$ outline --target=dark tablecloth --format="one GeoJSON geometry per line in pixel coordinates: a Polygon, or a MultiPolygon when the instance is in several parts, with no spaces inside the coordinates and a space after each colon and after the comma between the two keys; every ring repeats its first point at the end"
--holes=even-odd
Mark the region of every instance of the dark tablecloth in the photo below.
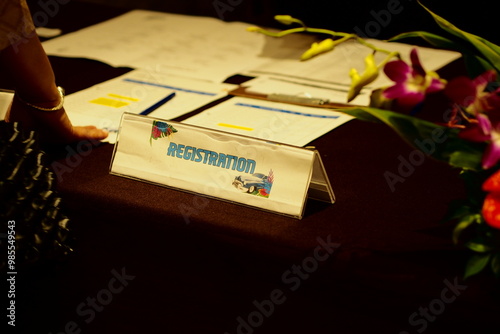
{"type": "MultiPolygon", "coordinates": [[[[498,333],[498,284],[483,274],[464,281],[462,277],[467,253],[451,242],[452,225],[441,222],[450,202],[466,196],[457,171],[442,163],[426,158],[417,166],[403,171],[402,161],[408,161],[413,150],[386,126],[354,120],[310,143],[319,150],[337,199],[334,205],[309,200],[304,218],[299,220],[108,174],[114,145],[100,144],[84,157],[71,155],[72,147],[61,147],[52,152],[55,161],[68,167],[58,177],[58,190],[76,238],[74,255],[64,263],[48,263],[18,275],[17,322],[20,333],[275,333],[498,333]],[[404,182],[395,183],[392,190],[384,174],[403,172],[404,182]]],[[[115,68],[90,60],[50,57],[59,82],[70,93],[126,72],[126,68],[115,68]]]]}

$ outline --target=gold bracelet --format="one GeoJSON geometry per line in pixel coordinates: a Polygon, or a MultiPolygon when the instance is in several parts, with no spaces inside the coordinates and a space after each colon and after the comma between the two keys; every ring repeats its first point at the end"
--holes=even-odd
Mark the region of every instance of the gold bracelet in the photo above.
{"type": "Polygon", "coordinates": [[[17,97],[19,101],[28,106],[35,109],[42,111],[49,111],[47,112],[53,111],[57,111],[63,108],[64,102],[64,96],[65,92],[63,87],[58,86],[57,89],[60,97],[60,101],[57,106],[50,108],[41,107],[30,103],[24,100],[18,95],[16,94],[17,97]]]}

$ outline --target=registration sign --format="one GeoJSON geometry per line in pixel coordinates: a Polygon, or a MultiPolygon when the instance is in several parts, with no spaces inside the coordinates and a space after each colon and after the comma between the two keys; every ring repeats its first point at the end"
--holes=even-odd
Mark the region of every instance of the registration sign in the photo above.
{"type": "Polygon", "coordinates": [[[110,168],[112,174],[223,200],[297,218],[302,218],[307,197],[332,203],[336,201],[318,151],[301,147],[292,146],[200,127],[182,123],[133,114],[125,113],[122,118],[119,134],[110,168]]]}

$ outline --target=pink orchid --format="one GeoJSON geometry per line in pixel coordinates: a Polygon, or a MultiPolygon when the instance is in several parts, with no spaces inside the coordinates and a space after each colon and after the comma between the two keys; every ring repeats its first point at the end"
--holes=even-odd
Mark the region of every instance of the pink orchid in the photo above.
{"type": "Polygon", "coordinates": [[[391,80],[395,82],[393,86],[386,88],[383,92],[383,97],[390,99],[397,99],[400,106],[407,108],[412,108],[424,100],[426,94],[442,90],[446,86],[446,81],[442,79],[434,72],[426,72],[420,62],[416,48],[413,48],[410,54],[411,66],[401,60],[392,61],[386,64],[384,68],[384,72],[391,80]]]}
{"type": "Polygon", "coordinates": [[[495,165],[500,159],[500,121],[493,122],[484,114],[478,114],[476,117],[477,122],[472,123],[469,127],[460,132],[460,137],[474,142],[489,142],[482,159],[482,165],[485,170],[495,165]]]}
{"type": "Polygon", "coordinates": [[[487,112],[496,109],[500,109],[500,87],[490,93],[486,89],[488,84],[492,82],[496,81],[496,72],[492,70],[488,70],[474,79],[463,76],[455,78],[448,83],[445,89],[445,93],[452,101],[465,109],[470,114],[475,115],[480,112],[487,112]]]}

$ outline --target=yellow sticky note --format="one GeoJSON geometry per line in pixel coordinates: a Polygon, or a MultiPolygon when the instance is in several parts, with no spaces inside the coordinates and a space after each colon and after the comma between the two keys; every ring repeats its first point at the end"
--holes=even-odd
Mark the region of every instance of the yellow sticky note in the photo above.
{"type": "Polygon", "coordinates": [[[110,93],[110,94],[107,95],[113,98],[122,99],[123,99],[135,102],[138,102],[139,100],[139,99],[131,97],[115,94],[110,93]]]}
{"type": "Polygon", "coordinates": [[[248,131],[252,131],[255,129],[247,127],[246,127],[235,125],[224,123],[218,123],[218,126],[226,127],[236,129],[248,131]]]}
{"type": "Polygon", "coordinates": [[[117,108],[123,107],[129,105],[129,103],[127,102],[122,101],[114,99],[102,97],[95,99],[90,101],[90,103],[93,103],[110,107],[117,108]]]}

